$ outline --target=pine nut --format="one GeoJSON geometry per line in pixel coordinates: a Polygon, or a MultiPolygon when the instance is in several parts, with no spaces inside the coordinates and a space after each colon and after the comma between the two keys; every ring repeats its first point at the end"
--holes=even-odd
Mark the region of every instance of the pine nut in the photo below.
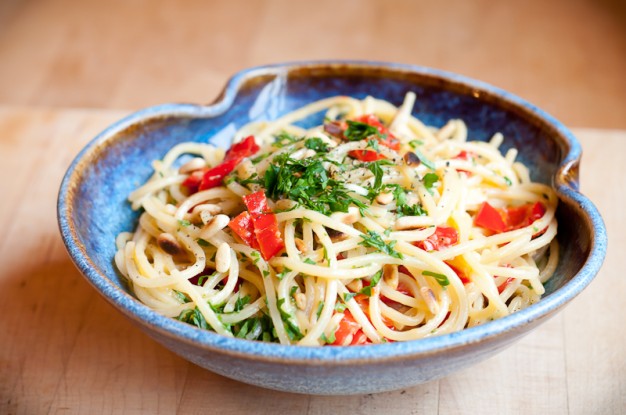
{"type": "Polygon", "coordinates": [[[281,199],[275,202],[275,209],[278,210],[287,210],[293,208],[296,204],[297,203],[293,201],[288,199],[281,199]]]}
{"type": "Polygon", "coordinates": [[[398,267],[395,265],[389,264],[383,265],[383,278],[386,284],[393,289],[397,289],[399,280],[398,267]]]}
{"type": "Polygon", "coordinates": [[[305,310],[306,308],[306,295],[300,292],[294,294],[295,304],[296,302],[296,307],[301,310],[305,310]]]}
{"type": "Polygon", "coordinates": [[[346,285],[347,288],[353,292],[358,292],[363,288],[363,284],[361,279],[356,279],[346,285]]]}
{"type": "Polygon", "coordinates": [[[421,161],[417,155],[413,152],[408,152],[406,153],[405,153],[403,158],[407,166],[416,167],[421,163],[421,161]]]}
{"type": "Polygon", "coordinates": [[[380,204],[382,205],[386,205],[392,202],[394,198],[392,193],[386,192],[382,192],[376,197],[376,201],[380,204]]]}
{"type": "Polygon", "coordinates": [[[185,251],[184,249],[176,239],[175,237],[168,233],[161,233],[157,238],[157,243],[160,249],[169,254],[175,256],[183,254],[185,251]]]}
{"type": "Polygon", "coordinates": [[[215,262],[216,266],[216,270],[221,273],[225,273],[229,270],[231,261],[231,250],[227,242],[223,242],[218,248],[216,253],[215,262]]]}
{"type": "Polygon", "coordinates": [[[226,227],[230,221],[230,218],[226,215],[220,214],[213,217],[202,229],[200,233],[200,237],[206,240],[210,238],[218,232],[226,227]]]}
{"type": "Polygon", "coordinates": [[[353,224],[357,222],[361,217],[360,213],[358,208],[353,206],[348,208],[348,212],[346,213],[340,212],[336,212],[331,214],[331,218],[339,220],[345,224],[353,224]]]}
{"type": "Polygon", "coordinates": [[[179,169],[179,173],[182,174],[188,174],[192,172],[203,168],[206,167],[206,161],[202,158],[198,158],[198,157],[192,159],[186,163],[182,165],[179,169]]]}

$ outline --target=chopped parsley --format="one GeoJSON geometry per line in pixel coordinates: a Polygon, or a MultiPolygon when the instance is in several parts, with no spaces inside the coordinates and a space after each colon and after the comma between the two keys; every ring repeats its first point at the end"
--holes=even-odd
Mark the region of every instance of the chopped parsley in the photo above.
{"type": "Polygon", "coordinates": [[[323,333],[321,334],[320,339],[321,340],[325,343],[327,344],[331,344],[335,342],[336,340],[335,336],[335,332],[334,332],[328,337],[323,333]]]}
{"type": "Polygon", "coordinates": [[[409,142],[409,144],[413,149],[417,149],[417,147],[422,145],[424,144],[423,141],[415,139],[409,142]]]}
{"type": "Polygon", "coordinates": [[[235,303],[233,312],[237,312],[241,311],[244,307],[246,305],[250,303],[251,298],[248,294],[244,297],[238,296],[238,297],[235,303]]]}
{"type": "Polygon", "coordinates": [[[317,152],[318,153],[325,153],[329,151],[328,146],[322,139],[318,137],[317,137],[307,139],[306,140],[304,144],[306,148],[311,149],[317,152]]]}
{"type": "Polygon", "coordinates": [[[179,320],[198,327],[204,329],[210,329],[204,317],[197,307],[193,309],[186,309],[181,312],[177,318],[179,320]]]}
{"type": "Polygon", "coordinates": [[[191,302],[191,299],[186,294],[182,292],[177,290],[173,290],[174,295],[179,302],[185,304],[183,303],[187,303],[191,302]]]}
{"type": "Polygon", "coordinates": [[[197,241],[200,246],[206,247],[210,246],[210,243],[207,241],[201,238],[198,238],[197,241]]]}
{"type": "Polygon", "coordinates": [[[362,209],[367,209],[366,205],[351,195],[349,190],[345,188],[342,182],[330,178],[324,166],[323,162],[333,162],[322,157],[313,157],[302,160],[295,160],[287,154],[281,154],[276,157],[265,172],[264,181],[267,196],[275,200],[285,198],[292,200],[306,208],[328,215],[333,212],[347,212],[349,206],[354,205],[362,209]]]}
{"type": "Polygon", "coordinates": [[[426,158],[426,156],[420,152],[417,148],[416,149],[415,147],[414,152],[418,157],[423,164],[428,168],[432,170],[436,170],[436,168],[433,162],[426,158]]]}
{"type": "Polygon", "coordinates": [[[387,243],[383,241],[382,237],[377,233],[373,231],[368,230],[367,234],[360,235],[363,240],[358,244],[368,247],[376,248],[379,251],[396,258],[402,259],[403,255],[395,250],[394,247],[397,241],[391,241],[387,243]]]}
{"type": "Polygon", "coordinates": [[[349,141],[357,141],[362,140],[373,135],[380,136],[380,133],[377,128],[368,124],[362,122],[346,120],[348,127],[343,133],[345,138],[349,141]]]}
{"type": "Polygon", "coordinates": [[[178,220],[178,222],[181,226],[186,227],[191,225],[191,222],[187,220],[178,220]]]}
{"type": "Polygon", "coordinates": [[[428,192],[432,195],[433,193],[433,185],[440,180],[438,175],[434,173],[427,173],[423,178],[422,180],[425,187],[428,192]]]}
{"type": "Polygon", "coordinates": [[[450,283],[447,277],[443,274],[437,273],[430,271],[424,271],[423,270],[422,275],[434,277],[438,283],[443,287],[445,287],[450,284],[450,283]]]}
{"type": "Polygon", "coordinates": [[[296,323],[294,322],[293,318],[289,313],[284,310],[282,306],[285,302],[285,298],[280,298],[277,302],[277,306],[284,324],[285,330],[287,334],[291,340],[299,340],[304,337],[296,323]]]}

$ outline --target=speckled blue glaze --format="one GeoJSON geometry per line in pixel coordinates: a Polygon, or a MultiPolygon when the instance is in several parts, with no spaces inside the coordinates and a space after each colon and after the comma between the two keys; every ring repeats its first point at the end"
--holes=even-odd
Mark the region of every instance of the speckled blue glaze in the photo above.
{"type": "MultiPolygon", "coordinates": [[[[482,360],[502,349],[556,313],[585,288],[598,272],[605,256],[607,240],[604,224],[595,206],[578,191],[578,166],[582,150],[573,135],[559,122],[541,110],[511,94],[478,81],[428,68],[388,63],[339,61],[291,63],[252,68],[238,73],[230,80],[221,96],[211,105],[171,104],[149,108],[131,115],[106,129],[83,149],[68,169],[59,191],[58,218],[61,233],[71,258],[90,283],[113,305],[155,339],[174,352],[207,369],[240,381],[278,390],[316,394],[352,394],[378,392],[402,388],[435,379],[482,360]],[[210,142],[226,147],[236,129],[252,120],[272,119],[314,100],[339,94],[362,98],[369,94],[400,105],[406,91],[415,91],[418,97],[414,112],[427,124],[441,126],[450,118],[463,118],[467,123],[471,139],[485,140],[499,130],[506,138],[503,149],[514,146],[520,150],[520,158],[531,167],[533,179],[553,185],[559,194],[559,238],[562,248],[562,259],[555,276],[547,285],[547,293],[539,303],[505,318],[456,333],[416,341],[357,347],[307,347],[285,346],[228,338],[161,316],[136,300],[113,265],[116,234],[134,229],[138,216],[126,201],[128,194],[150,176],[152,160],[161,158],[169,148],[182,141],[210,142]]],[[[303,122],[309,124],[321,122],[321,114],[303,122]]]]}

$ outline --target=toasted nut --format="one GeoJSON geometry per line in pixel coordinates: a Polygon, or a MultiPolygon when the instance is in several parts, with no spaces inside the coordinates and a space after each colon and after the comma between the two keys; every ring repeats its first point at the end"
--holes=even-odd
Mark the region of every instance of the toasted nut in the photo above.
{"type": "Polygon", "coordinates": [[[361,279],[356,279],[354,280],[345,286],[353,292],[358,292],[363,288],[363,284],[361,279]]]}
{"type": "Polygon", "coordinates": [[[229,270],[231,263],[231,250],[227,242],[223,242],[218,248],[216,253],[215,262],[216,266],[216,270],[221,273],[225,273],[229,270]]]}
{"type": "Polygon", "coordinates": [[[397,219],[395,225],[395,230],[411,230],[420,228],[425,226],[424,223],[424,217],[418,216],[404,216],[397,219]]]}
{"type": "Polygon", "coordinates": [[[419,289],[422,296],[425,301],[427,306],[432,314],[437,314],[440,308],[438,303],[437,302],[433,292],[429,287],[423,287],[419,289]]]}
{"type": "Polygon", "coordinates": [[[213,217],[202,229],[200,233],[200,237],[206,240],[210,238],[216,233],[226,227],[230,221],[230,218],[226,215],[220,214],[213,217]]]}
{"type": "Polygon", "coordinates": [[[387,264],[383,266],[383,278],[386,284],[393,289],[397,289],[399,280],[398,268],[397,265],[387,264]]]}
{"type": "Polygon", "coordinates": [[[161,233],[157,238],[157,243],[160,248],[165,252],[173,256],[184,254],[185,250],[175,238],[174,236],[168,233],[161,233]]]}
{"type": "Polygon", "coordinates": [[[346,224],[353,224],[357,222],[361,217],[360,213],[358,208],[353,206],[348,208],[348,212],[346,213],[340,212],[336,212],[330,215],[332,218],[337,219],[346,224]]]}
{"type": "Polygon", "coordinates": [[[405,153],[403,158],[404,158],[405,163],[409,166],[414,167],[418,166],[421,162],[421,161],[417,155],[413,152],[409,152],[405,153]]]}
{"type": "Polygon", "coordinates": [[[305,310],[306,306],[306,295],[300,292],[296,293],[294,293],[294,298],[296,305],[297,308],[301,310],[305,310]]]}
{"type": "Polygon", "coordinates": [[[206,161],[202,158],[198,158],[198,157],[192,159],[186,163],[182,165],[179,169],[179,173],[182,174],[188,174],[192,172],[203,168],[207,166],[206,161]]]}
{"type": "Polygon", "coordinates": [[[275,210],[287,210],[293,208],[296,204],[296,202],[288,199],[281,199],[275,202],[275,210]]]}
{"type": "Polygon", "coordinates": [[[306,245],[303,240],[299,238],[295,238],[294,240],[297,248],[300,253],[306,253],[307,249],[306,245]]]}
{"type": "Polygon", "coordinates": [[[386,205],[392,202],[394,198],[392,193],[386,192],[382,192],[376,197],[376,201],[380,204],[382,205],[386,205]]]}

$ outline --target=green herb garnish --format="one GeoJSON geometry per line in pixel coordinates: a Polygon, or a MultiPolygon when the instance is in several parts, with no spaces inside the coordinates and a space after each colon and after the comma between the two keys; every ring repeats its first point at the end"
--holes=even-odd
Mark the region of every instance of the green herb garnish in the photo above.
{"type": "Polygon", "coordinates": [[[395,250],[394,247],[397,241],[384,242],[380,234],[370,230],[369,229],[366,236],[365,234],[361,235],[362,240],[359,244],[367,247],[371,247],[376,249],[379,251],[396,258],[402,259],[403,255],[395,250]]]}
{"type": "Polygon", "coordinates": [[[438,283],[443,287],[444,287],[450,284],[449,280],[448,279],[445,275],[438,273],[437,273],[430,271],[424,271],[423,270],[422,275],[434,277],[438,283]]]}

